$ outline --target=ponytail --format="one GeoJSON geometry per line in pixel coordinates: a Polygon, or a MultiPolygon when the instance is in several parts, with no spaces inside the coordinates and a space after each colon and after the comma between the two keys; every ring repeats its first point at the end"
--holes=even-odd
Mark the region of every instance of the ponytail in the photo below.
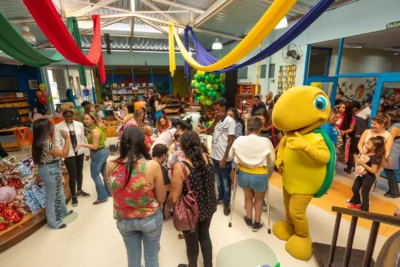
{"type": "Polygon", "coordinates": [[[181,135],[181,147],[186,157],[186,158],[190,159],[192,163],[195,168],[203,168],[207,165],[203,157],[203,151],[200,140],[198,134],[192,131],[187,131],[181,135]]]}

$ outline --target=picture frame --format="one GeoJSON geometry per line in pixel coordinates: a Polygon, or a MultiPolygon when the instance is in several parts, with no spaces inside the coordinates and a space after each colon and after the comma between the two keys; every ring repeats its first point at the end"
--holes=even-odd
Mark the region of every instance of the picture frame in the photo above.
{"type": "Polygon", "coordinates": [[[37,90],[39,88],[37,80],[28,80],[29,86],[30,89],[33,90],[37,90]]]}

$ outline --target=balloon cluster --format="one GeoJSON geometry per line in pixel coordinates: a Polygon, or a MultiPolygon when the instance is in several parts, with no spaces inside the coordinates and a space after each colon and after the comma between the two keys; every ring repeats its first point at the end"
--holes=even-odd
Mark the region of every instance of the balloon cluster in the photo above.
{"type": "Polygon", "coordinates": [[[203,71],[199,71],[194,75],[194,79],[191,83],[191,88],[196,90],[195,98],[199,103],[205,105],[210,106],[216,98],[224,95],[226,91],[225,85],[222,82],[223,77],[219,74],[207,73],[203,71]]]}
{"type": "Polygon", "coordinates": [[[39,86],[39,90],[36,92],[36,96],[38,97],[40,103],[44,105],[44,104],[49,103],[52,101],[52,98],[47,90],[47,86],[43,83],[42,82],[39,86]]]}

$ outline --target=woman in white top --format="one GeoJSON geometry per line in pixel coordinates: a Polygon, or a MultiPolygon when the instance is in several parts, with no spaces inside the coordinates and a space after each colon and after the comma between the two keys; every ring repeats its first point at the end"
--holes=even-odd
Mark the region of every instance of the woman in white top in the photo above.
{"type": "Polygon", "coordinates": [[[379,114],[372,118],[372,120],[371,129],[366,130],[362,135],[358,144],[358,149],[360,153],[363,153],[363,148],[365,143],[366,144],[371,137],[382,136],[385,140],[385,149],[386,153],[385,156],[385,160],[388,160],[393,143],[393,138],[390,133],[386,129],[391,125],[390,118],[388,115],[383,114],[379,114]]]}
{"type": "Polygon", "coordinates": [[[87,139],[85,135],[84,127],[82,123],[77,121],[73,121],[74,115],[74,111],[71,109],[64,109],[63,112],[64,121],[59,123],[54,126],[54,141],[56,146],[60,148],[64,147],[65,140],[62,137],[61,133],[64,131],[69,133],[70,138],[69,140],[71,149],[69,151],[68,157],[65,158],[65,164],[67,168],[69,175],[69,184],[72,196],[72,206],[78,206],[78,196],[88,198],[91,196],[82,190],[83,175],[84,153],[86,156],[86,160],[89,160],[90,151],[86,148],[82,147],[75,153],[75,149],[77,145],[83,143],[87,143],[87,139]]]}
{"type": "Polygon", "coordinates": [[[239,186],[243,188],[245,195],[245,206],[247,215],[244,219],[248,227],[252,228],[255,233],[262,228],[263,224],[261,221],[261,217],[264,198],[268,183],[268,177],[274,172],[275,156],[274,147],[269,139],[259,136],[262,124],[261,118],[255,117],[251,117],[247,124],[248,136],[240,136],[234,142],[230,151],[230,158],[233,158],[236,164],[238,164],[238,173],[239,177],[238,182],[239,186]],[[253,209],[253,202],[254,204],[255,215],[254,224],[252,219],[253,209]]]}

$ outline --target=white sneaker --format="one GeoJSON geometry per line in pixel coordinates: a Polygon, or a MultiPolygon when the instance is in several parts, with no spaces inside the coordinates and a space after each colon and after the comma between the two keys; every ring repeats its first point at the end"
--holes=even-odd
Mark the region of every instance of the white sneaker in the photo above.
{"type": "Polygon", "coordinates": [[[346,202],[349,203],[350,203],[350,200],[352,199],[347,199],[346,202]]]}

